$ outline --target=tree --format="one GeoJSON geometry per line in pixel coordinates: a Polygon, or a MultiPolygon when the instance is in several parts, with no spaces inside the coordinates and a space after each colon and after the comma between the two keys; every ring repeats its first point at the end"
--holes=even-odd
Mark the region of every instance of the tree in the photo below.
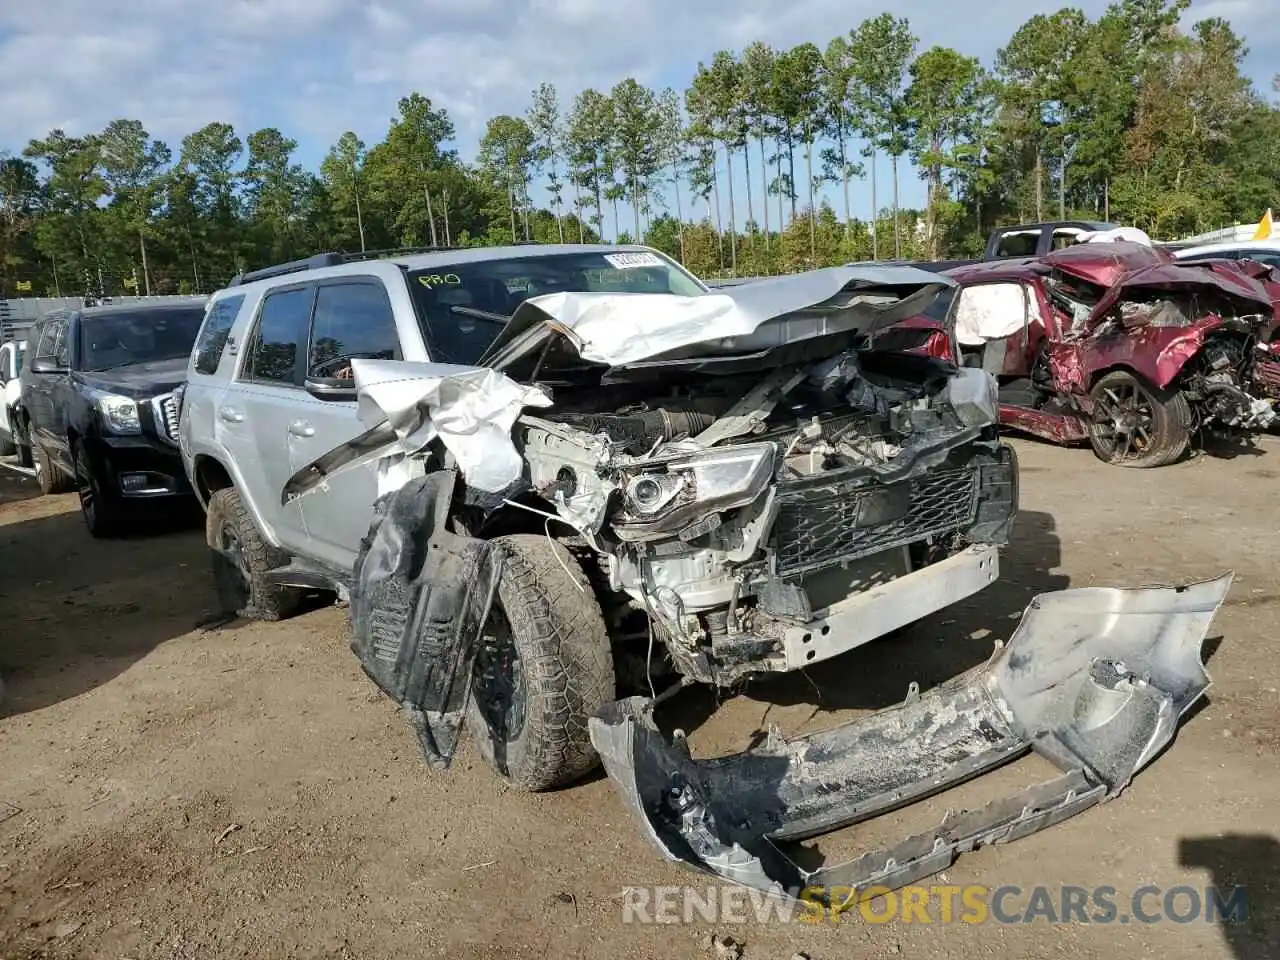
{"type": "Polygon", "coordinates": [[[687,165],[686,148],[686,132],[679,96],[673,88],[665,88],[658,97],[657,108],[659,124],[657,142],[660,158],[670,169],[676,209],[676,228],[680,262],[685,260],[684,212],[682,199],[681,184],[687,165]]]}
{"type": "Polygon", "coordinates": [[[26,156],[43,163],[49,172],[42,191],[42,214],[36,228],[36,244],[43,254],[55,263],[64,264],[76,275],[83,278],[88,293],[101,265],[96,251],[101,230],[98,203],[109,191],[101,170],[101,145],[96,137],[70,138],[60,129],[54,129],[45,139],[31,141],[24,152],[26,156]]]}
{"type": "Polygon", "coordinates": [[[1135,124],[1127,133],[1126,169],[1116,183],[1116,201],[1137,225],[1157,234],[1191,231],[1217,225],[1243,212],[1233,207],[1239,158],[1232,136],[1255,112],[1258,101],[1241,69],[1246,47],[1225,21],[1212,19],[1195,23],[1191,36],[1184,36],[1160,58],[1149,62],[1139,97],[1135,124]]]}
{"type": "MultiPolygon", "coordinates": [[[[555,215],[559,242],[564,243],[563,204],[563,185],[560,175],[560,166],[563,154],[564,132],[561,125],[560,105],[556,89],[553,84],[543,83],[533,92],[533,101],[527,115],[527,120],[534,137],[533,165],[536,172],[546,176],[549,195],[555,215]]],[[[575,203],[575,209],[580,208],[580,203],[575,203]]],[[[584,241],[580,232],[579,243],[584,241]]]]}
{"type": "MultiPolygon", "coordinates": [[[[813,145],[823,126],[823,58],[818,48],[810,43],[804,43],[779,55],[775,65],[775,94],[779,118],[785,131],[789,151],[797,140],[803,144],[805,152],[807,208],[811,215],[808,220],[811,248],[816,245],[816,207],[814,199],[813,145]]],[[[795,198],[792,194],[792,215],[795,216],[795,198]]],[[[794,183],[794,163],[792,159],[790,173],[794,183]]],[[[816,256],[815,250],[811,249],[811,256],[816,256]]]]}
{"type": "Polygon", "coordinates": [[[76,138],[57,130],[27,145],[23,159],[0,153],[0,287],[118,295],[129,290],[205,291],[224,284],[237,270],[332,248],[539,242],[602,237],[606,202],[613,206],[612,240],[644,237],[701,273],[765,274],[887,255],[881,240],[892,229],[896,255],[937,258],[978,254],[992,226],[1049,215],[1055,205],[1062,215],[1138,224],[1163,239],[1259,217],[1280,192],[1280,104],[1271,88],[1251,84],[1242,70],[1245,45],[1224,21],[1211,19],[1184,27],[1189,0],[1112,0],[1095,20],[1074,9],[1030,18],[1007,36],[991,72],[965,51],[934,47],[916,58],[908,22],[888,14],[871,18],[819,49],[808,43],[778,52],[758,40],[700,63],[682,96],[623,80],[611,93],[582,90],[564,113],[566,92],[539,82],[522,117],[493,117],[478,164],[459,160],[451,117],[418,92],[402,98],[383,136],[365,145],[345,133],[314,173],[297,163],[294,140],[279,129],[258,130],[245,144],[230,123],[212,122],[184,137],[174,166],[140,120],[124,119],[76,138]],[[909,156],[928,188],[922,210],[900,209],[897,170],[900,156],[909,156]],[[869,160],[872,216],[855,219],[851,184],[869,160]],[[886,153],[893,171],[893,201],[881,211],[876,168],[886,153]],[[745,210],[738,211],[739,169],[745,174],[745,210]],[[631,203],[630,225],[620,228],[623,201],[631,203]],[[823,201],[828,183],[842,218],[823,201]],[[736,226],[745,211],[745,246],[736,226]]]}
{"type": "MultiPolygon", "coordinates": [[[[715,143],[697,123],[691,123],[686,132],[691,144],[692,152],[689,174],[690,185],[694,195],[702,199],[706,207],[705,223],[714,231],[716,258],[715,268],[722,271],[724,264],[718,183],[716,172],[716,154],[715,143]]],[[[692,259],[684,262],[692,269],[692,259]]],[[[710,276],[711,269],[707,268],[703,273],[710,276]]],[[[694,256],[686,249],[687,256],[694,256]]]]}
{"type": "Polygon", "coordinates": [[[19,267],[27,261],[28,255],[26,248],[33,222],[38,213],[37,204],[41,193],[37,167],[28,160],[0,154],[0,262],[3,266],[4,291],[8,296],[16,292],[15,283],[19,267]]]}
{"type": "MultiPolygon", "coordinates": [[[[872,204],[876,209],[876,155],[883,149],[891,158],[893,186],[893,213],[895,256],[901,256],[901,243],[899,234],[897,161],[907,148],[906,124],[903,94],[904,75],[917,43],[907,20],[886,13],[865,21],[849,35],[850,56],[853,64],[853,99],[856,121],[867,141],[868,154],[871,158],[872,204]]],[[[877,231],[873,231],[873,245],[878,248],[877,231]]],[[[873,222],[878,222],[878,207],[873,213],[873,222]]]]}
{"type": "Polygon", "coordinates": [[[512,243],[517,239],[517,214],[523,222],[525,241],[531,240],[528,212],[529,202],[528,189],[534,154],[534,133],[523,119],[503,114],[490,120],[480,142],[479,163],[490,182],[505,190],[509,214],[512,243]]]}
{"type": "Polygon", "coordinates": [[[462,208],[467,202],[454,171],[457,166],[457,152],[447,145],[456,137],[454,125],[447,112],[422,94],[415,92],[399,100],[397,116],[391,119],[385,140],[371,149],[365,163],[371,198],[388,221],[389,233],[401,245],[429,244],[433,246],[450,243],[450,233],[463,221],[462,208]]]}
{"type": "Polygon", "coordinates": [[[742,140],[736,99],[741,86],[739,79],[739,65],[731,52],[719,51],[714,55],[711,67],[699,63],[692,85],[686,92],[686,105],[697,135],[722,146],[725,152],[729,210],[730,264],[733,271],[737,271],[737,240],[733,166],[733,152],[742,140]]]}
{"type": "MultiPolygon", "coordinates": [[[[593,223],[602,237],[604,233],[603,203],[606,186],[612,183],[609,147],[611,136],[612,106],[607,97],[592,88],[581,92],[576,98],[568,119],[567,141],[570,178],[577,188],[584,190],[593,198],[596,212],[593,223]]],[[[615,238],[618,232],[615,219],[615,238]]]]}
{"type": "Polygon", "coordinates": [[[191,283],[179,282],[186,292],[197,293],[204,292],[204,278],[201,268],[201,259],[196,238],[201,237],[204,224],[198,196],[198,182],[196,176],[190,171],[178,166],[168,172],[162,180],[162,198],[169,241],[174,251],[183,250],[189,255],[191,271],[191,283]]]}
{"type": "Polygon", "coordinates": [[[321,172],[334,212],[345,222],[339,233],[345,236],[353,215],[360,249],[363,253],[367,248],[361,197],[363,169],[366,157],[366,146],[353,131],[346,131],[329,151],[321,166],[321,172]]]}
{"type": "MultiPolygon", "coordinates": [[[[775,58],[771,77],[770,100],[772,116],[778,141],[777,159],[779,172],[776,186],[781,190],[785,187],[785,194],[789,202],[791,216],[793,220],[797,213],[796,202],[794,160],[795,145],[799,137],[798,131],[801,109],[798,90],[804,82],[796,75],[800,67],[792,51],[783,51],[775,58]],[[787,161],[787,173],[784,180],[781,171],[781,164],[784,154],[787,161]]],[[[780,230],[782,222],[782,216],[780,211],[780,230]]]]}
{"type": "Polygon", "coordinates": [[[1004,83],[1003,103],[1006,108],[1006,120],[1012,137],[1021,142],[1034,159],[1034,191],[1036,219],[1044,218],[1044,166],[1047,155],[1057,155],[1065,161],[1067,157],[1065,133],[1071,126],[1069,89],[1072,76],[1070,65],[1088,30],[1088,22],[1079,10],[1065,9],[1052,15],[1035,15],[1016,31],[1006,47],[997,53],[997,68],[1004,83]]]}
{"type": "Polygon", "coordinates": [[[230,124],[213,122],[182,139],[177,168],[191,174],[194,180],[192,200],[199,218],[200,228],[193,227],[189,239],[200,251],[199,260],[215,278],[228,279],[236,272],[244,244],[240,236],[241,203],[237,193],[240,183],[239,165],[245,147],[230,124]]]}
{"type": "MultiPolygon", "coordinates": [[[[741,65],[731,51],[722,50],[715,53],[709,73],[714,122],[725,149],[729,207],[731,259],[736,272],[738,233],[736,227],[736,204],[734,192],[734,174],[733,163],[735,152],[740,149],[745,153],[747,134],[746,117],[741,97],[743,83],[741,65]]],[[[747,201],[747,225],[754,224],[754,212],[751,187],[748,176],[746,185],[747,201]]]]}
{"type": "Polygon", "coordinates": [[[285,136],[276,128],[264,128],[249,135],[247,139],[248,157],[242,176],[244,182],[249,219],[259,236],[267,260],[278,261],[288,260],[304,252],[299,242],[300,206],[309,189],[308,176],[301,166],[291,160],[298,143],[285,136]]]}
{"type": "MultiPolygon", "coordinates": [[[[770,237],[768,173],[765,141],[773,135],[771,111],[775,53],[769,46],[757,40],[746,47],[741,58],[741,72],[742,94],[749,132],[757,141],[760,163],[761,202],[766,256],[770,246],[770,237]]],[[[748,182],[750,177],[748,160],[748,182]]]]}
{"type": "Polygon", "coordinates": [[[663,163],[660,136],[662,119],[654,93],[630,77],[616,84],[609,95],[613,106],[614,130],[614,156],[623,180],[625,190],[632,207],[635,238],[642,238],[641,215],[649,203],[649,182],[663,163]]]}
{"type": "Polygon", "coordinates": [[[162,186],[160,175],[171,161],[171,151],[163,142],[151,139],[140,121],[134,120],[116,120],[107,125],[100,139],[103,172],[109,188],[114,195],[113,204],[121,211],[125,222],[137,237],[146,295],[151,294],[151,280],[147,254],[146,237],[162,186]]]}
{"type": "Polygon", "coordinates": [[[853,119],[856,115],[851,86],[854,80],[854,68],[850,43],[847,37],[836,37],[829,44],[824,54],[823,81],[824,132],[834,145],[822,151],[823,176],[828,182],[840,182],[842,188],[845,235],[847,240],[851,229],[850,179],[863,174],[861,166],[850,161],[849,140],[854,131],[853,119]]]}
{"type": "Polygon", "coordinates": [[[934,47],[918,57],[910,67],[911,82],[906,93],[905,104],[910,127],[910,154],[928,185],[927,225],[931,254],[936,260],[941,257],[941,233],[939,227],[939,207],[948,199],[943,180],[944,171],[955,171],[961,166],[964,149],[973,145],[980,135],[984,99],[987,88],[985,72],[976,58],[966,57],[951,48],[934,47]]]}

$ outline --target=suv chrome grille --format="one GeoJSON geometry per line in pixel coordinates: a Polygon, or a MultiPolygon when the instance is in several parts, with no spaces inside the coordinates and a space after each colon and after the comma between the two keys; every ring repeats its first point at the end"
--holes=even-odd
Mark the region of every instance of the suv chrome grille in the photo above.
{"type": "Polygon", "coordinates": [[[936,469],[900,484],[861,487],[839,482],[815,485],[809,479],[781,485],[779,510],[770,538],[778,575],[803,573],[907,544],[971,524],[975,517],[978,471],[972,467],[936,469]],[[875,501],[898,500],[905,509],[885,522],[857,524],[860,515],[875,507],[875,501]]]}
{"type": "Polygon", "coordinates": [[[179,443],[179,409],[175,398],[171,393],[155,398],[153,401],[157,430],[164,438],[175,444],[179,443]]]}

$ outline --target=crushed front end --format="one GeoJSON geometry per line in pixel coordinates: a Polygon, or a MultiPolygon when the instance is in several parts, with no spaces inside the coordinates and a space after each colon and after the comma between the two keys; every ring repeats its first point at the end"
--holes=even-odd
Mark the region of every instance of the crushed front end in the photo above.
{"type": "Polygon", "coordinates": [[[647,620],[679,674],[694,680],[728,686],[753,673],[791,671],[826,660],[948,606],[992,583],[998,576],[998,546],[1006,542],[1016,509],[1018,469],[1013,451],[997,439],[995,386],[990,376],[929,357],[847,349],[822,360],[780,365],[764,373],[699,384],[668,374],[660,382],[641,376],[591,392],[592,411],[575,412],[571,391],[558,395],[555,407],[516,426],[533,491],[590,536],[600,560],[606,593],[623,599],[617,622],[629,612],[647,620]]]}
{"type": "Polygon", "coordinates": [[[1248,434],[1268,429],[1276,422],[1275,353],[1265,340],[1276,319],[1271,297],[1250,264],[1227,260],[1188,264],[1169,261],[1166,255],[1120,243],[1127,258],[1119,272],[1098,269],[1108,258],[1062,250],[1044,260],[1050,269],[1045,290],[1055,307],[1072,319],[1070,330],[1053,349],[1053,365],[1067,393],[1076,393],[1084,413],[1105,426],[1114,422],[1109,410],[1096,411],[1096,397],[1088,397],[1090,384],[1107,371],[1118,368],[1133,369],[1156,388],[1182,393],[1191,412],[1190,430],[1248,434]],[[1109,278],[1109,287],[1098,284],[1101,275],[1109,278]]]}

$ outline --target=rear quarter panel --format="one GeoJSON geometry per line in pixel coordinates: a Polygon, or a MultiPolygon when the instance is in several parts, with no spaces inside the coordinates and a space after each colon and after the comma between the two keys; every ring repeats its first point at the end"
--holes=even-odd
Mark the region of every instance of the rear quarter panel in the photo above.
{"type": "Polygon", "coordinates": [[[239,449],[246,445],[229,433],[219,415],[219,410],[234,388],[242,354],[242,347],[248,337],[262,297],[262,290],[247,287],[241,291],[233,288],[215,294],[209,301],[210,314],[215,303],[230,296],[245,297],[213,374],[203,373],[196,369],[197,355],[195,349],[188,363],[186,391],[183,400],[179,432],[181,453],[185,471],[203,506],[208,502],[197,479],[202,458],[209,458],[222,467],[241,494],[243,502],[265,539],[274,546],[281,546],[271,526],[261,512],[260,506],[249,493],[253,488],[244,472],[241,461],[251,464],[257,459],[251,442],[246,450],[239,449]]]}

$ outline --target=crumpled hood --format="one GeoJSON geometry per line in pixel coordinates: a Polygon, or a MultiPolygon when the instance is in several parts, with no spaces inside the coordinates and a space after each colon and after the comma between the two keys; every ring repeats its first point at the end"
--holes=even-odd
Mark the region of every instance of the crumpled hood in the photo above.
{"type": "Polygon", "coordinates": [[[522,305],[478,367],[397,361],[353,360],[352,365],[362,420],[372,428],[298,470],[283,488],[283,502],[312,490],[334,472],[391,456],[416,454],[437,437],[453,455],[469,486],[496,494],[521,477],[522,461],[511,439],[511,429],[524,407],[550,407],[552,400],[538,388],[523,386],[500,371],[508,364],[538,350],[558,334],[567,337],[583,360],[614,367],[665,357],[748,353],[836,333],[868,334],[921,312],[952,280],[911,266],[832,268],[753,282],[730,293],[687,297],[656,294],[554,294],[533,298],[522,305]]]}
{"type": "Polygon", "coordinates": [[[1174,258],[1166,250],[1132,242],[1119,241],[1115,242],[1073,245],[1046,255],[1039,261],[1044,266],[1098,286],[1109,287],[1135,272],[1158,266],[1176,264],[1174,258]]]}
{"type": "Polygon", "coordinates": [[[1117,242],[1071,246],[1044,257],[1040,264],[1061,273],[1107,289],[1092,310],[1082,332],[1093,330],[1107,317],[1117,302],[1139,290],[1154,290],[1192,292],[1199,290],[1221,294],[1241,304],[1245,310],[1265,315],[1272,312],[1272,301],[1255,268],[1244,262],[1216,260],[1184,264],[1175,260],[1166,251],[1133,243],[1117,242]]]}
{"type": "Polygon", "coordinates": [[[735,354],[761,351],[795,341],[840,332],[868,334],[922,311],[952,280],[909,266],[862,266],[829,268],[752,282],[693,297],[660,294],[558,293],[532,298],[523,303],[480,362],[500,369],[538,349],[557,333],[569,340],[583,360],[613,367],[666,357],[735,354]]]}

